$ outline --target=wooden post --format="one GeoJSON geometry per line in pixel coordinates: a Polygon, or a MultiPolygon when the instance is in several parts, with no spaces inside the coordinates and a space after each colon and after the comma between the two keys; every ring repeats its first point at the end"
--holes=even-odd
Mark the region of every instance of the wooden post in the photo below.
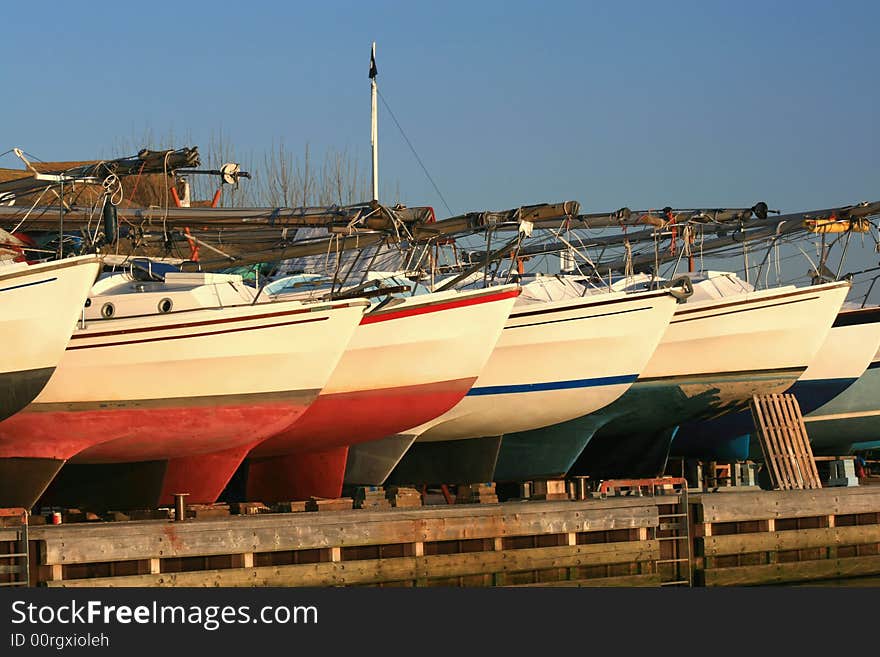
{"type": "MultiPolygon", "coordinates": [[[[827,558],[832,559],[836,559],[838,555],[838,550],[836,544],[832,545],[829,545],[827,549],[827,558]]],[[[833,515],[827,515],[827,527],[832,528],[836,527],[836,517],[833,515]]]]}
{"type": "MultiPolygon", "coordinates": [[[[567,532],[565,538],[565,545],[571,547],[575,547],[577,544],[577,532],[567,532]]],[[[566,577],[569,581],[576,578],[576,567],[567,567],[566,570],[566,577]]]]}
{"type": "MultiPolygon", "coordinates": [[[[492,574],[492,586],[504,586],[506,582],[506,578],[505,573],[497,572],[492,574]]],[[[493,540],[493,549],[497,552],[503,551],[503,537],[495,537],[493,540]]]]}
{"type": "MultiPolygon", "coordinates": [[[[766,531],[769,533],[776,533],[775,518],[771,518],[766,520],[766,531]]],[[[766,560],[768,564],[777,563],[777,554],[775,550],[771,550],[766,553],[766,560]]]]}
{"type": "MultiPolygon", "coordinates": [[[[414,542],[408,546],[411,556],[419,558],[424,557],[424,542],[414,542]]],[[[414,587],[427,586],[427,579],[423,578],[416,578],[413,582],[414,587]]]]}
{"type": "Polygon", "coordinates": [[[63,581],[63,568],[61,564],[53,564],[49,566],[49,581],[63,581]]]}

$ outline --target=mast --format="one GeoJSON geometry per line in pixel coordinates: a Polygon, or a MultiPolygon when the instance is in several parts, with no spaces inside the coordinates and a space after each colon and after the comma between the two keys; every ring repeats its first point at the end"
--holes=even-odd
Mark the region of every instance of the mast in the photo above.
{"type": "Polygon", "coordinates": [[[378,138],[377,115],[377,88],[376,79],[377,71],[375,59],[375,53],[376,45],[374,41],[372,44],[369,76],[371,81],[371,140],[372,162],[372,201],[378,201],[378,138]]]}

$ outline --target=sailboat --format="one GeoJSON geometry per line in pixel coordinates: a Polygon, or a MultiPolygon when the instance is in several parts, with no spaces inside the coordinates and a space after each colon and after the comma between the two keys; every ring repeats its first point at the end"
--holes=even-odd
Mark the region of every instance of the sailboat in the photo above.
{"type": "MultiPolygon", "coordinates": [[[[872,433],[872,419],[877,397],[871,392],[872,368],[879,367],[877,353],[880,348],[880,307],[858,308],[845,308],[839,313],[824,343],[805,372],[787,391],[795,396],[803,415],[808,436],[815,452],[820,454],[845,455],[864,439],[875,440],[880,433],[872,433]],[[852,386],[858,387],[850,393],[852,386]]],[[[708,444],[701,445],[702,452],[692,452],[702,457],[723,460],[742,460],[762,457],[760,445],[752,429],[752,417],[747,413],[734,419],[746,428],[740,435],[735,432],[718,432],[717,438],[708,444]]]]}
{"type": "MultiPolygon", "coordinates": [[[[865,370],[878,346],[878,314],[875,309],[855,310],[843,308],[838,312],[830,329],[802,375],[785,390],[776,391],[794,394],[804,416],[838,396],[856,381],[865,370]]],[[[750,411],[743,411],[698,422],[687,422],[682,425],[672,445],[672,453],[677,456],[695,458],[713,458],[721,460],[742,460],[760,454],[760,449],[750,436],[754,428],[754,422],[750,411]]]]}
{"type": "Polygon", "coordinates": [[[101,264],[96,256],[81,256],[32,264],[24,262],[0,264],[0,335],[7,348],[0,371],[0,420],[7,418],[23,408],[37,396],[51,376],[67,344],[88,292],[98,273],[101,264]]]}
{"type": "Polygon", "coordinates": [[[880,443],[880,350],[877,351],[860,377],[849,387],[830,401],[804,416],[805,426],[814,452],[818,454],[845,455],[855,450],[876,449],[880,443]]]}
{"type": "MultiPolygon", "coordinates": [[[[100,270],[100,260],[93,256],[82,256],[32,264],[24,262],[4,263],[0,269],[0,331],[6,351],[0,370],[0,420],[15,416],[38,396],[50,379],[63,355],[90,288],[100,270]]],[[[16,506],[18,487],[41,470],[40,464],[28,458],[27,453],[20,453],[0,439],[0,506],[16,506]]]]}
{"type": "Polygon", "coordinates": [[[16,476],[15,485],[0,504],[31,507],[66,461],[71,461],[44,496],[44,502],[141,508],[170,503],[175,492],[187,492],[193,502],[213,502],[251,447],[265,437],[281,431],[298,419],[324,386],[363,315],[367,302],[359,299],[314,303],[291,301],[254,304],[256,292],[234,275],[170,272],[160,276],[139,274],[135,277],[123,273],[101,281],[87,303],[84,321],[76,328],[56,370],[40,395],[27,408],[0,424],[0,454],[7,459],[27,460],[33,466],[27,476],[16,476]]]}
{"type": "Polygon", "coordinates": [[[491,480],[502,435],[570,419],[607,405],[625,392],[648,362],[675,309],[677,300],[668,289],[638,294],[611,293],[550,302],[531,293],[527,284],[491,355],[470,391],[455,407],[437,418],[379,442],[361,445],[350,452],[347,483],[465,483],[491,480]],[[368,472],[359,463],[381,461],[387,466],[383,472],[368,472]]]}
{"type": "MultiPolygon", "coordinates": [[[[567,422],[504,437],[495,474],[496,480],[516,480],[578,474],[599,478],[655,476],[663,470],[677,426],[687,419],[717,416],[741,409],[756,392],[780,392],[788,388],[804,371],[823,342],[850,286],[845,282],[806,288],[788,287],[757,291],[733,274],[723,272],[692,275],[694,295],[678,306],[655,352],[631,388],[619,400],[602,409],[567,422]],[[547,452],[553,444],[561,458],[551,467],[537,467],[530,455],[547,452]]],[[[623,278],[621,286],[640,285],[623,278]]]]}
{"type": "MultiPolygon", "coordinates": [[[[431,292],[399,274],[376,278],[375,294],[384,299],[367,311],[339,363],[318,399],[297,423],[254,447],[241,473],[239,485],[247,499],[267,501],[302,499],[312,496],[335,497],[341,495],[350,446],[365,443],[431,420],[449,410],[467,394],[493,350],[520,290],[519,285],[509,284],[474,290],[431,292]],[[383,288],[395,288],[398,293],[381,294],[383,288]]],[[[372,198],[378,204],[378,144],[375,42],[371,51],[370,77],[371,107],[372,198]]],[[[272,287],[283,292],[284,280],[274,283],[272,287]]]]}
{"type": "Polygon", "coordinates": [[[251,452],[247,463],[245,493],[248,499],[266,501],[305,499],[311,496],[336,497],[341,495],[349,447],[390,435],[432,419],[450,409],[468,393],[493,350],[520,290],[517,285],[502,285],[479,290],[439,292],[393,297],[394,303],[379,304],[365,314],[320,396],[296,424],[257,445],[251,452]]]}

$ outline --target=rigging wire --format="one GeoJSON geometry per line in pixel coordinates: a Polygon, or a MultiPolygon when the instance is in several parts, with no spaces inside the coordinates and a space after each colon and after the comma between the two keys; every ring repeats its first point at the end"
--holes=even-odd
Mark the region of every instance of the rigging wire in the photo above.
{"type": "Polygon", "coordinates": [[[444,205],[451,216],[455,214],[452,210],[425,166],[397,119],[381,92],[377,87],[377,92],[379,97],[416,159],[428,179],[444,205]]]}

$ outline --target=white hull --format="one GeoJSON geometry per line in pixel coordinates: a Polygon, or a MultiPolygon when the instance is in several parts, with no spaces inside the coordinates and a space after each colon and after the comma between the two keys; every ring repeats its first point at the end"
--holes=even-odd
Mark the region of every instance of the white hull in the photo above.
{"type": "Polygon", "coordinates": [[[0,369],[0,421],[20,411],[38,395],[48,381],[63,354],[76,322],[82,311],[86,296],[99,271],[100,262],[95,256],[85,256],[31,265],[18,263],[0,267],[0,339],[5,348],[0,369]]]}
{"type": "MultiPolygon", "coordinates": [[[[292,302],[213,308],[90,321],[75,331],[57,369],[40,395],[26,410],[0,425],[0,455],[68,459],[78,454],[78,461],[94,463],[169,458],[229,449],[237,445],[250,444],[281,430],[298,418],[328,380],[362,316],[365,303],[360,300],[322,304],[292,302]]],[[[93,306],[114,297],[95,297],[93,306]]]]}
{"type": "Polygon", "coordinates": [[[826,381],[842,379],[855,380],[859,378],[871,362],[880,345],[880,323],[846,326],[836,326],[831,328],[826,339],[810,363],[809,367],[800,378],[798,382],[826,381]]]}
{"type": "Polygon", "coordinates": [[[457,440],[524,431],[568,420],[594,411],[612,402],[626,391],[642,370],[656,347],[676,307],[676,300],[669,294],[657,292],[637,295],[616,293],[516,306],[488,362],[468,395],[452,409],[441,417],[404,433],[417,435],[420,442],[457,440]]]}
{"type": "MultiPolygon", "coordinates": [[[[388,315],[368,313],[362,322],[321,394],[331,394],[414,386],[455,380],[476,379],[489,358],[517,298],[513,295],[502,302],[463,306],[437,312],[416,312],[438,305],[455,304],[470,298],[479,298],[483,293],[453,291],[408,298],[391,309],[388,315]]],[[[502,293],[515,289],[510,285],[496,290],[502,293]]]]}
{"type": "Polygon", "coordinates": [[[714,385],[712,381],[717,374],[748,373],[796,372],[795,378],[809,365],[824,342],[849,289],[847,283],[832,283],[816,287],[796,289],[791,287],[750,292],[729,297],[687,303],[679,307],[656,351],[640,376],[640,380],[682,378],[707,379],[703,384],[696,380],[689,393],[700,394],[704,387],[714,385]]]}
{"type": "Polygon", "coordinates": [[[62,355],[81,312],[88,293],[98,274],[101,262],[94,256],[83,256],[57,261],[30,265],[18,264],[0,268],[0,302],[2,309],[0,316],[0,340],[6,347],[0,367],[2,373],[55,367],[62,355]]]}
{"type": "Polygon", "coordinates": [[[380,438],[433,418],[448,410],[466,394],[489,358],[519,293],[518,286],[503,286],[489,290],[437,293],[406,298],[396,305],[366,314],[319,398],[302,419],[289,430],[262,443],[251,453],[252,457],[276,456],[295,452],[333,449],[380,438]]]}

